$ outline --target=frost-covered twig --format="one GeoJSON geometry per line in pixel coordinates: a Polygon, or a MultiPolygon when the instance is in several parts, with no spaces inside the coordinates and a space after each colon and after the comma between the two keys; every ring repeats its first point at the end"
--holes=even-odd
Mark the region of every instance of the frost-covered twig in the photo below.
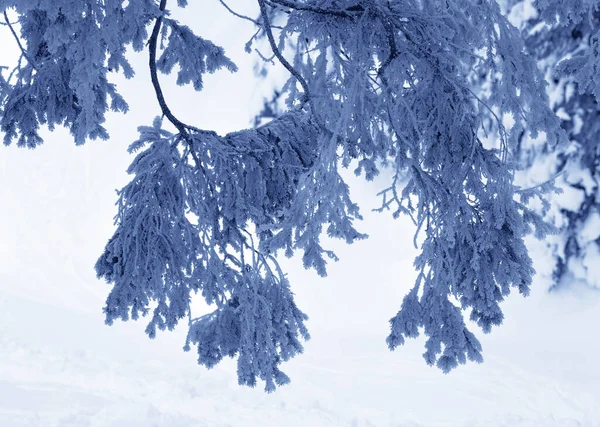
{"type": "Polygon", "coordinates": [[[549,184],[553,184],[554,181],[561,176],[566,173],[567,169],[563,167],[563,169],[553,175],[553,176],[546,180],[538,184],[531,187],[523,188],[516,186],[515,187],[515,193],[520,194],[533,191],[549,184]]]}
{"type": "Polygon", "coordinates": [[[310,102],[310,90],[306,81],[298,71],[288,62],[279,49],[273,35],[270,20],[266,8],[265,0],[258,0],[261,12],[265,32],[266,32],[269,43],[274,54],[285,68],[293,75],[303,88],[304,92],[304,102],[310,102]]]}
{"type": "Polygon", "coordinates": [[[320,14],[331,15],[345,18],[349,18],[353,16],[353,12],[361,12],[363,11],[362,7],[357,6],[345,9],[331,9],[319,7],[303,4],[299,4],[295,2],[287,0],[269,0],[270,2],[292,9],[302,11],[306,11],[320,14]]]}
{"type": "Polygon", "coordinates": [[[11,33],[16,41],[17,44],[22,54],[27,60],[32,67],[37,71],[38,69],[35,63],[29,56],[27,52],[24,48],[10,21],[6,12],[5,10],[3,13],[5,20],[5,24],[8,26],[11,33]]]}

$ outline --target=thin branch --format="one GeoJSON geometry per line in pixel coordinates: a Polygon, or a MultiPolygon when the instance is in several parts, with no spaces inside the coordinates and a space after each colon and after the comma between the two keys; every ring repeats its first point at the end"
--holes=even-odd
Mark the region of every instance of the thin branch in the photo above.
{"type": "Polygon", "coordinates": [[[156,95],[158,101],[163,114],[178,130],[183,138],[190,147],[190,151],[197,168],[201,169],[202,166],[193,145],[193,141],[187,130],[192,130],[196,132],[218,137],[215,131],[202,130],[184,123],[174,116],[166,102],[158,77],[156,62],[157,44],[163,17],[162,13],[165,11],[167,0],[161,0],[159,7],[161,14],[156,20],[148,43],[149,49],[149,66],[151,75],[151,79],[156,95]]]}
{"type": "Polygon", "coordinates": [[[233,15],[241,19],[246,20],[260,27],[262,27],[262,25],[258,21],[251,18],[245,15],[240,14],[231,9],[225,2],[224,0],[219,0],[220,3],[233,15]]]}
{"type": "MultiPolygon", "coordinates": [[[[10,84],[10,83],[16,72],[21,70],[21,67],[22,61],[24,57],[23,52],[19,57],[16,67],[14,67],[10,73],[6,82],[10,84]]],[[[18,84],[20,80],[20,76],[17,80],[17,84],[18,84]]]]}
{"type": "Polygon", "coordinates": [[[527,192],[529,192],[546,185],[552,183],[558,178],[562,175],[566,173],[566,168],[564,168],[552,176],[548,179],[536,185],[527,188],[515,187],[516,189],[514,192],[517,194],[521,194],[527,192]]]}
{"type": "Polygon", "coordinates": [[[298,80],[304,91],[304,101],[310,101],[310,92],[308,84],[302,76],[285,58],[280,51],[276,43],[272,32],[272,28],[270,22],[266,9],[265,0],[258,0],[263,20],[264,28],[270,45],[274,54],[285,68],[298,80]]]}
{"type": "MultiPolygon", "coordinates": [[[[275,56],[279,61],[301,85],[305,93],[301,102],[309,104],[311,114],[314,119],[317,126],[328,135],[334,138],[339,138],[337,131],[333,131],[328,128],[318,113],[313,102],[308,84],[304,78],[284,57],[278,47],[273,36],[272,27],[267,13],[266,6],[267,1],[272,2],[272,0],[258,0],[264,25],[263,26],[273,52],[275,56]]],[[[288,7],[292,6],[300,8],[299,10],[307,10],[318,13],[324,13],[336,15],[335,11],[330,11],[326,9],[315,8],[311,6],[299,6],[286,0],[278,0],[274,2],[288,7]]],[[[362,14],[365,10],[361,8],[352,9],[348,9],[362,14]]],[[[347,14],[343,16],[352,17],[347,14]]]]}
{"type": "Polygon", "coordinates": [[[10,24],[14,25],[18,23],[19,23],[18,20],[16,21],[11,23],[7,21],[8,22],[0,22],[0,25],[7,26],[10,24]]]}
{"type": "Polygon", "coordinates": [[[394,27],[386,17],[382,15],[383,25],[388,39],[388,43],[390,48],[390,53],[388,57],[379,70],[383,76],[385,70],[397,56],[398,54],[397,44],[396,44],[394,27]]]}
{"type": "Polygon", "coordinates": [[[296,3],[292,1],[286,0],[270,0],[271,3],[274,3],[294,10],[305,11],[321,14],[332,15],[340,17],[349,18],[353,17],[353,14],[350,12],[358,12],[362,13],[363,9],[359,6],[354,6],[354,8],[347,8],[346,10],[336,9],[329,9],[296,3]]]}
{"type": "Polygon", "coordinates": [[[274,64],[273,58],[276,56],[274,55],[269,58],[265,57],[260,51],[259,49],[255,48],[254,50],[257,55],[265,62],[269,63],[274,64]]]}
{"type": "MultiPolygon", "coordinates": [[[[158,38],[163,18],[162,13],[156,21],[148,43],[149,49],[149,64],[151,79],[162,113],[183,135],[187,141],[187,130],[192,130],[198,133],[202,133],[214,136],[219,136],[213,131],[203,130],[184,123],[174,116],[167,104],[159,81],[158,76],[156,61],[158,38]]],[[[161,0],[159,8],[161,12],[165,12],[167,0],[161,0]]]]}
{"type": "Polygon", "coordinates": [[[5,20],[5,24],[9,27],[10,31],[15,39],[23,55],[27,60],[32,67],[37,71],[38,71],[38,69],[34,62],[29,56],[21,43],[21,42],[12,25],[10,22],[6,12],[5,10],[3,13],[5,20]]]}
{"type": "Polygon", "coordinates": [[[159,7],[161,14],[156,20],[148,43],[149,49],[149,64],[152,84],[155,90],[156,96],[164,116],[183,134],[185,134],[187,126],[173,115],[165,100],[163,92],[159,82],[156,64],[157,42],[162,22],[163,16],[166,6],[167,0],[161,0],[159,7]]]}

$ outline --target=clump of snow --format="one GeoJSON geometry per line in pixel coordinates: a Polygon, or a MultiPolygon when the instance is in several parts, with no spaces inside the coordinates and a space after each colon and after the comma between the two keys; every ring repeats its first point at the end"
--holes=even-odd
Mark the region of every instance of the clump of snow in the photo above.
{"type": "Polygon", "coordinates": [[[578,211],[585,198],[585,191],[581,189],[568,185],[563,184],[558,186],[563,190],[561,194],[558,194],[553,197],[555,204],[562,209],[574,212],[578,211]]]}
{"type": "Polygon", "coordinates": [[[586,246],[582,261],[582,264],[585,270],[585,274],[582,278],[590,285],[600,289],[600,246],[595,242],[586,246]]]}
{"type": "Polygon", "coordinates": [[[586,194],[593,194],[596,190],[597,184],[592,175],[590,169],[584,168],[579,164],[575,162],[568,167],[568,171],[564,181],[572,185],[580,186],[584,188],[586,194]]]}
{"type": "Polygon", "coordinates": [[[597,209],[593,209],[589,214],[578,235],[579,242],[583,245],[586,245],[600,238],[600,215],[597,209]]]}

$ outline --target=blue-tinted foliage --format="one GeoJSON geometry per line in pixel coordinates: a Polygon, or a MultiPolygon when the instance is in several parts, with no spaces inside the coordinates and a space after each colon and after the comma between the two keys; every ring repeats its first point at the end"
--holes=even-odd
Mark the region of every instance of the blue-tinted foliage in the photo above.
{"type": "Polygon", "coordinates": [[[596,256],[600,248],[600,231],[596,222],[600,214],[600,199],[597,192],[600,187],[600,126],[598,121],[600,92],[600,81],[598,74],[600,63],[599,37],[600,25],[600,4],[597,0],[579,1],[540,0],[535,2],[536,14],[524,22],[523,27],[528,50],[535,56],[546,71],[551,84],[552,106],[562,117],[562,125],[571,143],[554,149],[545,145],[539,146],[526,145],[526,150],[540,161],[548,163],[547,158],[552,157],[551,164],[555,172],[565,172],[561,182],[571,195],[581,195],[574,205],[558,204],[558,224],[563,228],[559,238],[553,245],[555,264],[554,277],[557,284],[568,273],[573,273],[593,286],[600,286],[593,272],[599,260],[596,256]]]}
{"type": "Polygon", "coordinates": [[[224,66],[231,71],[236,71],[238,67],[226,57],[222,48],[195,35],[188,27],[180,25],[171,19],[162,20],[169,33],[165,48],[157,62],[157,68],[168,75],[176,64],[180,67],[177,76],[177,84],[182,85],[193,83],[194,89],[200,91],[203,86],[202,75],[208,72],[212,73],[224,66]],[[194,51],[194,55],[185,54],[194,51]]]}
{"type": "Polygon", "coordinates": [[[38,132],[40,125],[48,125],[51,129],[57,125],[68,126],[77,144],[83,144],[87,138],[108,138],[108,134],[103,125],[107,109],[126,112],[128,108],[126,103],[106,77],[109,70],[122,71],[126,77],[133,77],[133,71],[125,56],[125,47],[130,44],[137,50],[142,50],[147,37],[146,26],[158,15],[158,9],[152,0],[141,0],[130,2],[125,7],[122,0],[90,1],[75,2],[68,0],[46,1],[36,0],[5,2],[1,10],[13,5],[19,17],[20,34],[23,41],[23,57],[12,76],[11,84],[3,90],[2,114],[0,118],[0,129],[5,133],[4,143],[9,144],[16,139],[18,145],[33,148],[42,142],[38,132]]]}
{"type": "MultiPolygon", "coordinates": [[[[371,180],[385,167],[392,171],[389,186],[381,191],[382,209],[412,216],[422,251],[414,262],[420,276],[392,321],[388,344],[393,349],[423,332],[427,338],[425,360],[446,372],[467,360],[482,361],[481,346],[464,317],[465,313],[486,332],[503,321],[500,303],[514,287],[527,296],[534,271],[522,238],[533,229],[542,237],[551,229],[525,205],[527,198],[542,196],[540,188],[518,193],[513,181],[518,136],[526,129],[534,136],[543,130],[552,144],[563,137],[558,119],[548,105],[544,81],[518,33],[493,0],[365,1],[311,0],[257,0],[263,14],[257,23],[278,60],[292,73],[283,90],[289,110],[265,125],[221,136],[179,122],[166,106],[157,81],[153,81],[164,114],[178,130],[174,134],[165,131],[159,118],[149,127],[140,127],[140,138],[130,148],[139,153],[129,169],[134,178],[119,194],[117,228],[96,265],[97,274],[113,284],[105,308],[107,323],[149,315],[148,335],[173,327],[186,316],[189,327],[187,348],[196,345],[199,363],[211,368],[225,356],[237,357],[239,383],[252,386],[263,379],[267,392],[289,381],[278,366],[302,350],[301,339],[308,338],[304,315],[295,304],[288,282],[274,257],[302,252],[304,266],[325,275],[328,260],[338,258],[320,242],[323,233],[350,243],[367,236],[353,226],[360,213],[339,170],[350,167],[371,180]],[[198,318],[190,313],[190,300],[197,292],[216,310],[198,318]],[[480,95],[473,76],[487,76],[488,89],[480,95]],[[500,118],[511,114],[516,125],[505,129],[500,118]],[[281,29],[269,26],[276,16],[281,29]]],[[[168,18],[168,10],[150,0],[62,2],[30,1],[0,4],[16,7],[25,48],[23,62],[2,90],[2,125],[7,141],[35,147],[40,141],[37,129],[43,123],[69,125],[77,142],[107,135],[102,126],[110,98],[113,110],[125,111],[126,105],[106,78],[108,69],[134,75],[124,55],[127,44],[141,50],[148,39],[147,25],[154,24],[150,43],[160,30],[162,45],[156,69],[168,73],[177,68],[177,82],[202,89],[204,73],[236,68],[219,46],[194,34],[191,29],[168,18]]]]}
{"type": "Polygon", "coordinates": [[[251,224],[263,226],[257,233],[261,242],[271,241],[275,229],[290,209],[299,180],[312,166],[316,158],[316,129],[304,113],[292,112],[257,130],[230,134],[222,138],[212,133],[202,133],[191,136],[193,142],[184,147],[181,135],[173,135],[161,129],[161,120],[157,118],[153,127],[140,127],[141,137],[129,149],[141,150],[128,170],[136,176],[120,193],[117,229],[96,265],[98,275],[115,284],[104,308],[108,324],[119,318],[125,320],[153,313],[146,332],[153,338],[157,330],[172,329],[180,319],[189,316],[189,342],[198,345],[198,361],[208,367],[214,366],[223,356],[237,356],[240,384],[254,385],[257,377],[264,380],[268,391],[289,380],[278,368],[279,363],[302,351],[301,338],[309,338],[304,323],[307,317],[296,306],[286,278],[268,251],[259,251],[258,243],[254,243],[251,224]],[[214,313],[195,319],[191,319],[190,300],[195,293],[201,293],[207,303],[217,307],[214,313]]]}

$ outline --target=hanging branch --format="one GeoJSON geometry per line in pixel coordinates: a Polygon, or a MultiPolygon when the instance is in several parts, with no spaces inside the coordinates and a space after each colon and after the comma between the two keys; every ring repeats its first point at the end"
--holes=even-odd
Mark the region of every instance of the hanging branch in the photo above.
{"type": "Polygon", "coordinates": [[[148,43],[149,51],[149,66],[151,75],[151,79],[156,95],[158,101],[163,114],[182,134],[186,134],[186,128],[190,128],[174,116],[165,100],[163,92],[158,79],[158,74],[156,64],[157,42],[162,22],[163,16],[166,6],[167,0],[161,0],[159,8],[161,15],[157,17],[148,43]]]}
{"type": "Polygon", "coordinates": [[[214,137],[218,137],[217,133],[213,131],[206,131],[184,123],[177,118],[172,112],[167,104],[159,81],[156,63],[157,43],[163,18],[163,14],[166,8],[167,0],[161,0],[159,7],[161,14],[156,20],[148,43],[149,53],[149,65],[152,84],[154,88],[159,105],[163,114],[178,130],[183,138],[190,147],[190,152],[197,168],[202,169],[201,163],[197,155],[192,139],[189,135],[188,130],[192,130],[197,133],[205,134],[214,137]]]}

